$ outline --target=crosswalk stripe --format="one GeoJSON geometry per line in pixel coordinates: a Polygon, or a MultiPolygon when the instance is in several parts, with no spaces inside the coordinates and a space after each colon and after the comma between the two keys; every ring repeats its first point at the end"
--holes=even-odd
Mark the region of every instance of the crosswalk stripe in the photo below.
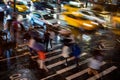
{"type": "Polygon", "coordinates": [[[18,47],[23,47],[28,45],[26,44],[22,44],[18,45],[18,47]]]}
{"type": "MultiPolygon", "coordinates": [[[[62,64],[66,61],[64,60],[58,62],[47,66],[48,69],[49,67],[49,69],[62,64]]],[[[68,61],[70,61],[74,59],[74,57],[70,57],[69,59],[68,57],[68,61]]]]}
{"type": "Polygon", "coordinates": [[[41,79],[39,80],[45,80],[52,77],[56,76],[58,74],[55,74],[51,75],[41,79]]]}
{"type": "MultiPolygon", "coordinates": [[[[89,68],[87,68],[79,72],[74,74],[67,77],[66,76],[66,80],[71,80],[84,74],[87,73],[87,72],[89,68]]],[[[101,66],[105,64],[106,64],[106,62],[102,62],[102,65],[101,66]]],[[[94,80],[95,80],[95,79],[94,78],[94,80]]]]}
{"type": "Polygon", "coordinates": [[[15,56],[9,58],[1,59],[0,61],[5,61],[5,60],[17,58],[22,57],[26,55],[29,55],[29,52],[27,52],[21,55],[15,56]]]}
{"type": "Polygon", "coordinates": [[[27,45],[26,47],[19,49],[16,50],[19,52],[20,52],[28,49],[27,45]]]}
{"type": "Polygon", "coordinates": [[[118,68],[115,66],[113,66],[105,70],[100,73],[99,74],[87,79],[88,80],[96,80],[103,76],[106,76],[104,75],[108,74],[114,70],[118,68]]]}
{"type": "Polygon", "coordinates": [[[54,59],[58,58],[62,55],[60,54],[57,55],[46,59],[45,61],[50,61],[54,59]]]}
{"type": "MultiPolygon", "coordinates": [[[[72,69],[76,67],[76,65],[72,65],[72,66],[67,67],[60,70],[55,73],[60,74],[61,74],[72,69]]],[[[92,59],[90,58],[87,59],[81,62],[79,62],[79,66],[88,62],[88,60],[92,59]]]]}
{"type": "Polygon", "coordinates": [[[61,49],[57,49],[46,53],[46,55],[47,55],[58,52],[63,51],[61,49]]]}

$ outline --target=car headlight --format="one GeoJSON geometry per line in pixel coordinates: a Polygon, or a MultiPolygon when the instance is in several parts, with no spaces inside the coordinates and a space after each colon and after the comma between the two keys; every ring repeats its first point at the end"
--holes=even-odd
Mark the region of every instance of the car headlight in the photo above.
{"type": "Polygon", "coordinates": [[[84,26],[92,27],[92,25],[91,24],[83,23],[84,26]]]}

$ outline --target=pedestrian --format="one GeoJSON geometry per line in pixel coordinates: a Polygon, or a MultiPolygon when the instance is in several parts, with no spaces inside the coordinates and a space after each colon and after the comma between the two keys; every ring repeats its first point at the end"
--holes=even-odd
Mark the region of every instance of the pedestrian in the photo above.
{"type": "Polygon", "coordinates": [[[88,6],[88,0],[86,0],[86,9],[88,6]]]}
{"type": "Polygon", "coordinates": [[[50,39],[50,34],[47,29],[46,32],[44,34],[44,42],[46,50],[47,51],[48,51],[48,47],[50,39]]]}
{"type": "Polygon", "coordinates": [[[103,56],[100,52],[99,50],[93,50],[92,53],[93,57],[89,60],[88,65],[89,69],[88,70],[88,74],[91,75],[97,75],[99,71],[101,66],[101,62],[103,61],[103,56]]]}
{"type": "Polygon", "coordinates": [[[71,52],[69,46],[69,44],[68,43],[64,43],[62,50],[62,56],[63,56],[65,60],[65,64],[67,67],[68,63],[68,60],[67,60],[71,52]]]}
{"type": "Polygon", "coordinates": [[[71,55],[75,57],[75,59],[76,67],[80,66],[79,65],[78,61],[79,63],[79,59],[81,52],[81,46],[80,48],[78,44],[73,44],[71,47],[72,53],[71,51],[71,55]]]}
{"type": "Polygon", "coordinates": [[[21,26],[21,24],[18,20],[17,22],[17,18],[13,17],[12,25],[10,29],[10,32],[12,41],[14,41],[15,45],[16,48],[18,46],[16,45],[23,43],[21,42],[22,40],[21,37],[22,39],[22,34],[25,32],[21,30],[23,30],[23,26],[21,26]]]}
{"type": "Polygon", "coordinates": [[[52,44],[52,43],[55,38],[55,32],[51,30],[47,31],[50,33],[50,43],[51,49],[53,47],[52,44]]]}
{"type": "Polygon", "coordinates": [[[45,62],[46,57],[45,54],[44,46],[40,43],[36,42],[35,38],[33,37],[31,37],[28,43],[28,45],[32,53],[34,50],[34,54],[36,54],[37,52],[38,57],[37,62],[39,66],[40,69],[44,69],[47,73],[48,71],[48,70],[44,62],[45,62]]]}

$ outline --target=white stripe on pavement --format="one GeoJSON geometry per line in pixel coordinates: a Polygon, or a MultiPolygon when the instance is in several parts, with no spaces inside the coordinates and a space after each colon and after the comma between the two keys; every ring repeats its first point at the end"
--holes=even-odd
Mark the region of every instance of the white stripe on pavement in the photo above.
{"type": "Polygon", "coordinates": [[[26,47],[19,49],[16,50],[19,52],[20,52],[28,49],[27,45],[26,47]]]}
{"type": "Polygon", "coordinates": [[[107,75],[108,74],[114,70],[118,68],[115,66],[113,66],[105,70],[100,73],[99,74],[87,79],[88,80],[96,80],[103,76],[107,75]]]}
{"type": "MultiPolygon", "coordinates": [[[[60,74],[61,74],[70,70],[76,67],[76,65],[72,65],[72,66],[67,67],[60,70],[55,73],[60,74]]],[[[79,62],[79,66],[88,62],[88,60],[92,59],[90,58],[87,59],[81,62],[79,62]]]]}
{"type": "MultiPolygon", "coordinates": [[[[65,63],[65,60],[60,61],[58,62],[47,66],[48,69],[49,67],[49,69],[62,64],[65,63]]],[[[74,59],[74,57],[70,57],[69,59],[68,57],[68,61],[70,61],[74,59]]]]}
{"type": "Polygon", "coordinates": [[[18,47],[23,47],[28,45],[26,44],[22,44],[18,45],[18,47]]]}
{"type": "MultiPolygon", "coordinates": [[[[67,77],[66,76],[66,80],[71,80],[84,74],[87,73],[87,72],[89,68],[87,68],[77,73],[71,75],[67,77]]],[[[105,64],[106,64],[106,62],[102,62],[102,65],[101,66],[105,64]]],[[[95,79],[94,78],[94,80],[95,80],[95,79]]]]}
{"type": "Polygon", "coordinates": [[[41,79],[39,80],[45,80],[52,77],[56,76],[58,74],[55,74],[51,75],[41,79]]]}
{"type": "Polygon", "coordinates": [[[0,61],[4,61],[10,59],[18,58],[23,56],[31,54],[29,52],[25,52],[25,53],[21,55],[15,56],[9,58],[1,59],[0,61]]]}
{"type": "Polygon", "coordinates": [[[57,49],[46,53],[46,55],[47,55],[58,52],[63,51],[61,49],[57,49]]]}
{"type": "Polygon", "coordinates": [[[45,59],[45,61],[50,61],[57,58],[61,57],[61,54],[58,54],[58,55],[45,59]]]}

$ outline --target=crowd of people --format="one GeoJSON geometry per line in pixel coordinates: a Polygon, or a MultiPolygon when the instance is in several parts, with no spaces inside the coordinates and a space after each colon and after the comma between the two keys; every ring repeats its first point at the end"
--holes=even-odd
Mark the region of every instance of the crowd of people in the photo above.
{"type": "MultiPolygon", "coordinates": [[[[51,51],[52,49],[49,48],[53,48],[54,44],[53,46],[53,41],[56,41],[57,44],[56,37],[57,36],[61,36],[61,40],[60,40],[62,44],[62,48],[61,57],[62,55],[65,61],[65,66],[66,66],[70,65],[68,63],[68,58],[72,56],[76,59],[75,60],[76,67],[79,67],[80,56],[82,52],[82,46],[78,46],[80,45],[76,43],[76,40],[74,36],[71,32],[66,35],[63,35],[59,34],[59,32],[56,33],[54,30],[48,28],[45,32],[44,30],[44,34],[42,38],[41,38],[39,34],[36,30],[37,29],[31,28],[27,31],[25,31],[24,26],[20,23],[22,22],[17,21],[17,17],[16,16],[12,16],[14,17],[10,20],[8,20],[4,26],[4,31],[10,38],[11,39],[7,40],[7,44],[12,43],[14,43],[10,46],[14,45],[13,49],[14,48],[15,50],[18,46],[18,45],[22,44],[26,44],[28,47],[31,54],[31,56],[35,56],[37,55],[38,57],[36,61],[39,65],[40,70],[41,69],[43,69],[47,72],[50,70],[46,67],[45,62],[46,57],[46,53],[51,51]],[[25,43],[24,41],[25,39],[25,43]]],[[[88,74],[94,74],[94,75],[98,74],[98,72],[100,68],[101,63],[103,59],[103,57],[99,50],[95,50],[90,54],[93,54],[93,58],[87,63],[89,63],[88,66],[89,67],[88,74]]],[[[1,57],[4,52],[4,48],[1,48],[5,45],[3,44],[4,45],[0,45],[0,55],[1,57]]],[[[1,38],[2,40],[2,37],[1,38]]]]}

